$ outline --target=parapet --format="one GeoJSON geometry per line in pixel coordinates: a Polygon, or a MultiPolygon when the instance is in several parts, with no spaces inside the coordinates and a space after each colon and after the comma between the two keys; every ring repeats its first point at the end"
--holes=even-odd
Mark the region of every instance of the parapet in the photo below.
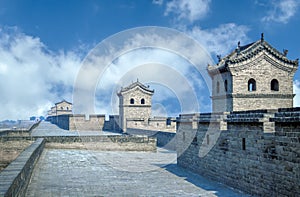
{"type": "Polygon", "coordinates": [[[190,124],[193,129],[198,129],[200,124],[215,123],[220,123],[220,130],[228,130],[230,124],[230,127],[238,124],[242,124],[246,125],[247,124],[251,125],[252,124],[261,125],[263,132],[268,133],[272,133],[276,131],[276,124],[281,123],[289,123],[291,124],[296,123],[300,123],[300,107],[295,108],[290,108],[268,109],[257,110],[243,111],[225,112],[219,113],[203,113],[185,114],[181,114],[177,120],[178,127],[181,124],[190,124]]]}

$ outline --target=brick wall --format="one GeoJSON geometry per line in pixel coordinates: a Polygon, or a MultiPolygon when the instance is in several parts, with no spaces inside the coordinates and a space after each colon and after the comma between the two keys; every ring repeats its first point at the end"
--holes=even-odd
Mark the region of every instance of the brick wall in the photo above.
{"type": "Polygon", "coordinates": [[[279,112],[271,112],[266,110],[262,110],[243,112],[233,112],[229,114],[217,114],[195,115],[194,117],[181,115],[178,122],[177,141],[178,165],[226,184],[233,187],[240,189],[254,195],[271,196],[300,196],[300,190],[300,108],[292,109],[279,109],[279,112]]]}
{"type": "Polygon", "coordinates": [[[90,115],[87,117],[83,114],[69,114],[67,115],[52,116],[47,119],[52,123],[55,124],[61,128],[67,130],[86,131],[102,131],[104,126],[105,119],[105,115],[90,115]]]}

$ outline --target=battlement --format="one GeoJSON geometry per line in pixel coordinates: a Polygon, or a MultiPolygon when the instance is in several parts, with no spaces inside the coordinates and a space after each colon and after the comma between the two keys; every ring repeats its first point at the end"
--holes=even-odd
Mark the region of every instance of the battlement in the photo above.
{"type": "Polygon", "coordinates": [[[102,131],[104,126],[105,119],[105,115],[94,114],[92,115],[87,116],[83,114],[63,114],[65,115],[52,116],[48,117],[47,120],[63,129],[67,130],[86,131],[102,131]]]}
{"type": "Polygon", "coordinates": [[[295,196],[299,195],[300,187],[299,178],[300,170],[299,166],[300,160],[300,108],[283,108],[275,110],[266,110],[268,109],[245,111],[203,114],[187,114],[180,115],[177,121],[177,143],[178,165],[198,173],[242,190],[254,195],[279,196],[295,196]]]}

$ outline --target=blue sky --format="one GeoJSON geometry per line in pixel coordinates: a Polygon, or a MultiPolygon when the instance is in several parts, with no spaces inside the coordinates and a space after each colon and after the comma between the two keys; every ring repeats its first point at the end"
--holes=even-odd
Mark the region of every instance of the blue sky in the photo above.
{"type": "MultiPolygon", "coordinates": [[[[260,34],[264,32],[265,40],[280,51],[288,48],[288,58],[295,59],[300,57],[300,26],[300,0],[233,0],[229,1],[217,0],[159,0],[113,1],[71,0],[27,1],[0,0],[0,89],[2,98],[0,119],[26,119],[32,115],[44,115],[52,104],[62,99],[73,100],[73,89],[75,81],[83,61],[90,52],[97,44],[111,36],[128,29],[145,26],[156,26],[172,28],[185,33],[201,43],[215,61],[216,53],[224,56],[236,47],[238,41],[241,41],[241,45],[260,39],[260,34]]],[[[110,81],[109,85],[101,84],[101,78],[97,87],[100,92],[95,93],[95,100],[94,111],[98,113],[116,113],[116,99],[113,95],[117,88],[146,74],[129,73],[130,69],[119,67],[117,80],[107,73],[106,79],[110,81]]],[[[156,90],[156,95],[154,99],[156,115],[174,115],[183,111],[178,107],[175,111],[173,107],[181,104],[177,96],[184,93],[158,84],[141,81],[152,85],[156,90]]],[[[139,53],[133,52],[117,59],[125,67],[136,57],[147,57],[151,54],[162,62],[169,63],[164,58],[173,58],[178,61],[178,65],[187,65],[188,63],[172,55],[155,50],[148,53],[143,52],[139,53]]],[[[196,95],[203,111],[209,111],[208,93],[201,89],[196,95]]],[[[300,94],[300,71],[296,72],[294,83],[295,93],[300,94]]],[[[300,98],[295,97],[295,106],[300,106],[300,98]]],[[[135,66],[140,66],[148,62],[137,61],[135,66]]],[[[190,73],[181,70],[183,76],[187,78],[190,73]]],[[[111,70],[119,64],[112,63],[111,70]]]]}

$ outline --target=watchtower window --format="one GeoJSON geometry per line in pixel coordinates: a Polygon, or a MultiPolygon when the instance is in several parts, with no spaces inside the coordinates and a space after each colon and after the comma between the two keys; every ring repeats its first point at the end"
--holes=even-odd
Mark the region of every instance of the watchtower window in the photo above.
{"type": "Polygon", "coordinates": [[[216,92],[219,93],[220,87],[219,81],[218,83],[217,81],[216,88],[216,92]]]}
{"type": "Polygon", "coordinates": [[[256,91],[256,82],[252,77],[250,80],[249,78],[248,85],[248,91],[252,92],[250,91],[256,91]]]}
{"type": "Polygon", "coordinates": [[[226,93],[228,89],[228,81],[226,79],[224,82],[224,87],[226,93]]]}
{"type": "Polygon", "coordinates": [[[278,80],[274,79],[271,81],[271,90],[275,91],[279,91],[279,85],[278,80]]]}
{"type": "Polygon", "coordinates": [[[141,100],[141,104],[145,104],[145,99],[143,97],[141,100]]]}
{"type": "Polygon", "coordinates": [[[130,100],[130,104],[134,104],[134,99],[132,97],[130,100]]]}

